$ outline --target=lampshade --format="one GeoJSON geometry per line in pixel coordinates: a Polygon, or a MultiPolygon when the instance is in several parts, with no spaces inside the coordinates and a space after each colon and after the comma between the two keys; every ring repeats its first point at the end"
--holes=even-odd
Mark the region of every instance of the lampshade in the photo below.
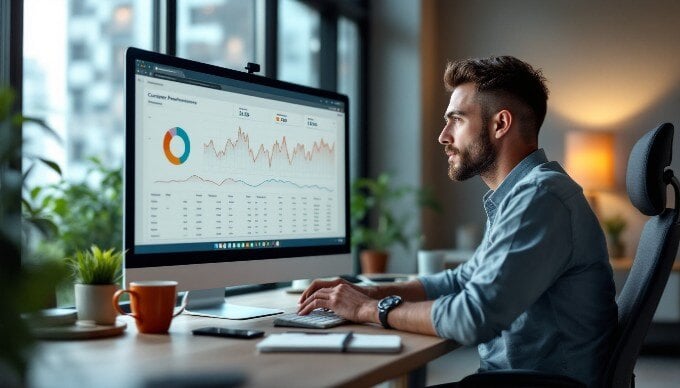
{"type": "Polygon", "coordinates": [[[612,189],[614,185],[614,135],[610,132],[596,132],[574,131],[567,133],[566,139],[566,168],[569,175],[587,191],[612,189]]]}

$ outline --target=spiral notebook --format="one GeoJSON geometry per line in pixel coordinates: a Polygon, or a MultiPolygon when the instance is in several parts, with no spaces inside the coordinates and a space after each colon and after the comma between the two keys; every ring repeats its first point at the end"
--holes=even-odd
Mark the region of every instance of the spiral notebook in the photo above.
{"type": "Polygon", "coordinates": [[[401,349],[401,338],[397,335],[379,335],[357,334],[350,332],[297,332],[292,332],[273,334],[270,335],[256,345],[257,349],[261,352],[338,352],[361,353],[398,353],[401,349]]]}

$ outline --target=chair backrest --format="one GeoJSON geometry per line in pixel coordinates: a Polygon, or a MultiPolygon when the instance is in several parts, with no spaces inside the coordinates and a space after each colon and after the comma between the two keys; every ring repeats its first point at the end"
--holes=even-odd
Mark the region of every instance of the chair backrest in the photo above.
{"type": "Polygon", "coordinates": [[[612,340],[611,358],[605,373],[605,386],[620,387],[634,386],[633,371],[639,352],[648,330],[671,271],[678,249],[680,238],[680,225],[678,219],[678,211],[680,200],[678,181],[668,167],[671,161],[674,126],[666,122],[645,135],[634,145],[629,158],[626,177],[626,184],[629,197],[634,206],[644,214],[651,217],[644,226],[634,261],[626,282],[617,300],[618,310],[618,325],[612,340]],[[666,208],[666,193],[668,184],[672,185],[675,197],[675,209],[666,208]]]}

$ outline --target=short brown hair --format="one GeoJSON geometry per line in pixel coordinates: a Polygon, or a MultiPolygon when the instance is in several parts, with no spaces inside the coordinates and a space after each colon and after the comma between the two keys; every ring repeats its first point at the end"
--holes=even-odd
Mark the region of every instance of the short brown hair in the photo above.
{"type": "MultiPolygon", "coordinates": [[[[453,91],[457,86],[471,82],[475,84],[481,101],[487,96],[498,96],[507,95],[524,103],[533,113],[532,117],[526,118],[530,121],[527,126],[535,131],[532,132],[536,137],[545,118],[547,108],[548,90],[545,84],[545,78],[539,69],[535,69],[528,64],[512,56],[493,56],[488,58],[474,59],[467,59],[448,63],[444,76],[444,81],[447,91],[453,91]]],[[[488,104],[482,104],[482,114],[490,114],[488,104]]]]}

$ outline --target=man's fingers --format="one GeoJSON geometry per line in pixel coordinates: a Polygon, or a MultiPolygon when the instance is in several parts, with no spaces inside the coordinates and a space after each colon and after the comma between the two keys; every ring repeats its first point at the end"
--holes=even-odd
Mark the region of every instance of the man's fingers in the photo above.
{"type": "Polygon", "coordinates": [[[300,297],[299,302],[300,303],[304,302],[308,298],[315,292],[320,289],[332,287],[340,283],[342,279],[326,280],[320,280],[318,279],[313,281],[311,285],[304,291],[300,297]]]}
{"type": "Polygon", "coordinates": [[[330,289],[322,288],[317,290],[311,294],[301,302],[300,302],[298,307],[298,311],[302,311],[307,306],[313,303],[318,300],[328,300],[328,294],[330,289]]]}
{"type": "Polygon", "coordinates": [[[318,308],[330,308],[327,304],[328,300],[324,299],[310,299],[308,303],[304,305],[299,308],[298,313],[300,315],[306,315],[310,313],[312,311],[318,308]]]}
{"type": "Polygon", "coordinates": [[[301,302],[308,298],[314,292],[320,288],[326,287],[322,284],[327,283],[327,281],[318,280],[314,280],[307,288],[302,294],[300,297],[299,302],[301,302]]]}
{"type": "Polygon", "coordinates": [[[298,303],[302,303],[303,302],[310,297],[313,293],[317,291],[319,289],[324,287],[321,285],[316,281],[314,281],[301,295],[299,299],[298,303]]]}

